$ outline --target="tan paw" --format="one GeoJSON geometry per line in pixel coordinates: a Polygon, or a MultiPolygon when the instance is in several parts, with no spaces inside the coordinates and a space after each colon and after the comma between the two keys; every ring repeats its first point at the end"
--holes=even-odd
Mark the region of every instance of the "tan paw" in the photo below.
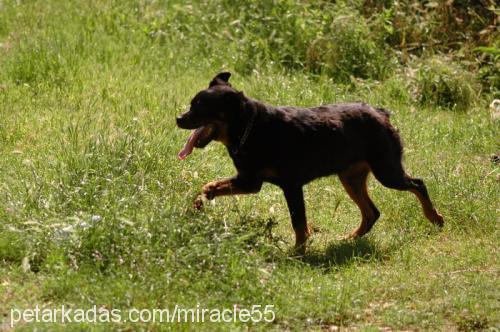
{"type": "Polygon", "coordinates": [[[206,197],[205,199],[204,194],[198,194],[193,203],[193,207],[197,210],[201,210],[202,209],[204,204],[204,200],[206,200],[206,197]]]}

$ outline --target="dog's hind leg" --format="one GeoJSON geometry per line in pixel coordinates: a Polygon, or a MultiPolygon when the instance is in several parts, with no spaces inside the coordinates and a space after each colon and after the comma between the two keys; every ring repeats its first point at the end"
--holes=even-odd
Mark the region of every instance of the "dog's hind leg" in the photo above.
{"type": "Polygon", "coordinates": [[[203,205],[203,199],[211,200],[218,196],[231,195],[256,193],[256,192],[260,191],[262,184],[262,180],[251,177],[244,177],[239,175],[234,177],[222,180],[210,182],[204,185],[202,189],[202,193],[198,195],[194,203],[194,207],[199,210],[203,205]]]}
{"type": "Polygon", "coordinates": [[[375,164],[371,165],[372,170],[378,181],[388,188],[399,190],[409,191],[416,195],[422,206],[424,214],[430,222],[439,226],[443,226],[444,222],[443,218],[434,207],[424,183],[421,179],[411,177],[406,174],[400,161],[391,163],[387,162],[380,164],[375,164]]]}
{"type": "Polygon", "coordinates": [[[380,216],[380,213],[370,198],[367,191],[367,178],[370,171],[369,166],[365,163],[359,163],[354,165],[347,170],[339,174],[340,180],[349,195],[359,208],[361,212],[362,218],[360,226],[347,234],[344,238],[354,238],[359,237],[369,232],[372,227],[380,216]]]}
{"type": "Polygon", "coordinates": [[[417,178],[413,178],[407,177],[411,184],[408,190],[416,195],[420,202],[422,206],[424,213],[426,217],[430,222],[439,226],[443,226],[444,222],[443,218],[437,211],[434,207],[431,201],[426,187],[423,180],[417,178]]]}
{"type": "Polygon", "coordinates": [[[282,187],[288,206],[293,228],[295,232],[296,239],[295,246],[299,253],[305,253],[305,244],[310,234],[310,232],[307,224],[303,194],[302,186],[296,185],[292,185],[290,186],[284,186],[282,187]]]}

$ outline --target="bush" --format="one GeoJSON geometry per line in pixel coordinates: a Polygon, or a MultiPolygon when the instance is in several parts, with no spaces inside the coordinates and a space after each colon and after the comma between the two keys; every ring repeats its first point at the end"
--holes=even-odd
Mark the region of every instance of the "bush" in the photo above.
{"type": "MultiPolygon", "coordinates": [[[[384,79],[387,75],[391,67],[391,62],[385,54],[383,44],[376,41],[371,34],[370,29],[366,21],[359,15],[346,13],[346,15],[338,14],[334,19],[325,36],[318,39],[309,47],[308,52],[307,65],[315,71],[323,70],[332,75],[337,82],[349,82],[352,77],[367,79],[384,79]]],[[[348,11],[352,13],[352,9],[343,9],[348,11]]]]}
{"type": "Polygon", "coordinates": [[[266,62],[275,62],[288,69],[298,69],[303,67],[306,60],[308,47],[320,35],[331,18],[332,12],[324,12],[318,3],[303,3],[299,1],[262,1],[258,2],[240,1],[222,1],[225,13],[229,13],[230,28],[226,32],[233,44],[233,52],[235,56],[237,69],[245,73],[266,62]]]}
{"type": "MultiPolygon", "coordinates": [[[[387,59],[385,52],[385,42],[372,32],[373,28],[353,5],[340,2],[333,4],[318,1],[306,2],[300,0],[280,1],[266,1],[254,2],[237,0],[237,1],[204,2],[204,12],[194,6],[185,19],[183,14],[160,18],[159,29],[167,31],[173,23],[188,41],[193,42],[193,48],[197,48],[196,52],[204,54],[215,62],[222,60],[243,74],[249,74],[264,64],[275,63],[286,69],[297,70],[304,70],[315,73],[325,73],[331,76],[338,82],[350,82],[351,77],[366,79],[384,79],[391,66],[391,61],[387,59]],[[199,16],[202,23],[192,23],[192,16],[199,16]],[[206,34],[200,30],[201,27],[214,33],[206,34]]],[[[373,25],[380,26],[380,21],[374,21],[373,25]]],[[[151,26],[147,31],[155,29],[151,26]]]]}
{"type": "Polygon", "coordinates": [[[397,1],[363,0],[357,5],[365,17],[374,18],[384,16],[392,28],[386,37],[387,43],[393,47],[402,48],[406,51],[420,54],[427,48],[438,49],[442,51],[453,49],[457,50],[468,43],[486,45],[497,39],[496,24],[495,0],[482,0],[474,1],[466,0],[444,1],[421,1],[403,0],[397,1]]]}
{"type": "Polygon", "coordinates": [[[23,236],[21,232],[16,232],[2,229],[0,233],[0,262],[12,262],[21,263],[22,260],[26,253],[26,240],[23,236]]]}
{"type": "Polygon", "coordinates": [[[500,98],[500,40],[496,46],[488,47],[478,47],[473,50],[478,54],[479,69],[478,72],[480,81],[487,91],[493,94],[493,98],[500,98]]]}
{"type": "MultiPolygon", "coordinates": [[[[386,58],[382,40],[376,40],[368,23],[356,9],[341,2],[333,5],[321,3],[304,4],[299,1],[271,3],[264,2],[260,3],[245,2],[238,6],[239,13],[233,13],[235,21],[234,29],[230,31],[237,38],[233,38],[239,45],[240,56],[243,56],[242,62],[247,66],[253,67],[260,61],[270,60],[279,63],[286,68],[303,68],[316,73],[323,72],[328,74],[339,82],[350,82],[351,77],[366,79],[384,79],[392,63],[386,58]],[[241,6],[245,6],[245,10],[241,10],[241,6]]],[[[234,10],[234,5],[230,5],[227,10],[234,10]]]]}
{"type": "Polygon", "coordinates": [[[467,72],[455,64],[451,63],[446,59],[442,57],[434,57],[422,62],[417,70],[416,85],[418,101],[423,105],[431,105],[459,111],[465,111],[471,106],[476,95],[476,85],[474,77],[471,73],[467,72]]]}

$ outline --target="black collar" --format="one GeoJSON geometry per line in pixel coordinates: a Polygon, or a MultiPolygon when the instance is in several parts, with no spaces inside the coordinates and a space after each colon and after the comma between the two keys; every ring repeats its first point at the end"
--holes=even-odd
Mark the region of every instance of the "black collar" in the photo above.
{"type": "Polygon", "coordinates": [[[246,142],[251,131],[254,125],[255,119],[257,115],[257,111],[253,111],[251,117],[248,122],[242,135],[238,145],[233,151],[234,154],[238,154],[240,150],[246,142]]]}

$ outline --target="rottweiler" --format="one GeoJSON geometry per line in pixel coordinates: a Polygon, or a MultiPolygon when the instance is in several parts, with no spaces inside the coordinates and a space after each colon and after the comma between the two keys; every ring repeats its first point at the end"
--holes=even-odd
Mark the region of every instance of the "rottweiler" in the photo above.
{"type": "Polygon", "coordinates": [[[207,89],[200,91],[192,100],[189,110],[175,118],[179,128],[193,130],[186,144],[179,154],[179,158],[183,159],[192,152],[193,148],[203,148],[213,140],[224,143],[237,171],[237,175],[227,179],[207,183],[195,200],[194,205],[198,209],[202,207],[204,200],[213,200],[216,196],[258,193],[264,181],[274,184],[283,189],[296,239],[295,247],[303,252],[310,232],[307,222],[302,186],[317,178],[337,174],[346,191],[361,211],[361,224],[344,237],[349,238],[359,237],[369,232],[381,214],[370,198],[367,191],[367,176],[371,171],[380,183],[386,187],[403,191],[409,191],[416,195],[422,206],[425,216],[432,223],[442,227],[444,219],[433,206],[423,180],[407,175],[402,164],[403,147],[399,134],[389,121],[390,112],[382,108],[376,108],[364,103],[341,103],[308,108],[288,106],[272,106],[246,96],[229,84],[230,72],[222,72],[215,76],[207,89]]]}

